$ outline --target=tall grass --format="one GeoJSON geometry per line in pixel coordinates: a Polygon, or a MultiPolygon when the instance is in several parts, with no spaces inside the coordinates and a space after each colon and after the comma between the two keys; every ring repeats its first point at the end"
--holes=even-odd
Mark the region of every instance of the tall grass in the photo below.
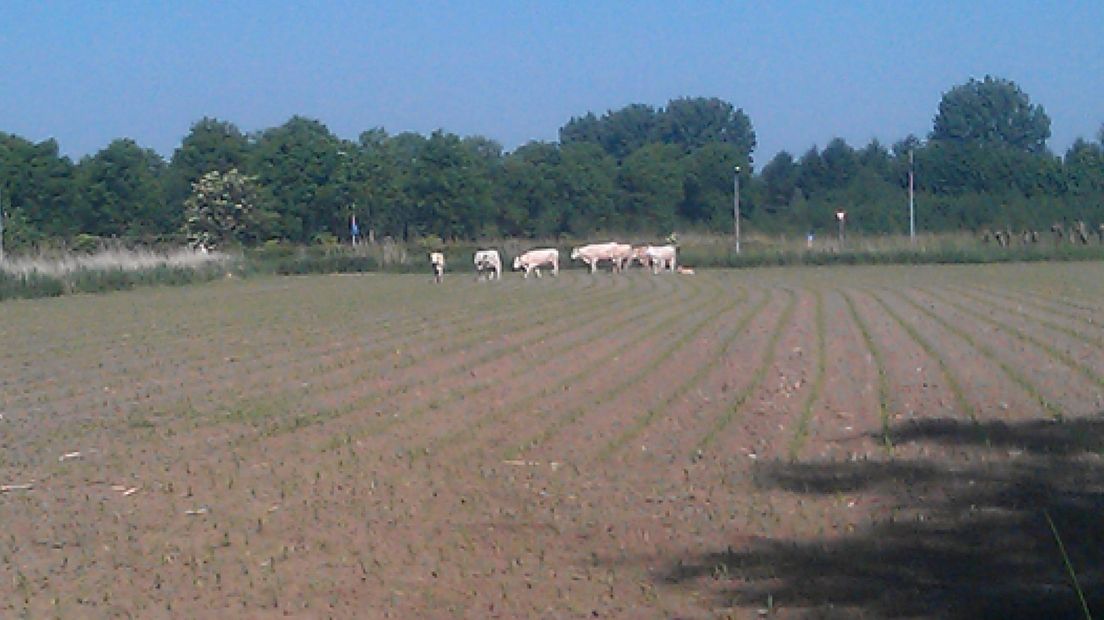
{"type": "MultiPolygon", "coordinates": [[[[353,272],[427,273],[429,251],[445,252],[448,273],[467,273],[473,270],[472,255],[477,249],[494,248],[500,250],[506,270],[515,256],[535,247],[555,247],[561,251],[560,269],[582,268],[569,258],[571,247],[591,242],[614,240],[635,244],[663,244],[662,236],[625,233],[604,235],[600,238],[496,239],[450,242],[429,238],[404,242],[391,240],[354,246],[333,243],[299,246],[272,241],[238,255],[180,250],[161,252],[146,250],[111,249],[93,253],[55,254],[10,258],[0,264],[0,300],[125,289],[148,285],[170,285],[206,281],[231,273],[246,276],[257,274],[305,274],[353,272]]],[[[1015,243],[1010,247],[987,244],[969,233],[921,234],[915,241],[901,235],[852,235],[841,241],[834,237],[815,239],[810,246],[804,238],[750,234],[742,238],[742,252],[737,254],[730,235],[686,234],[679,239],[679,264],[703,268],[751,268],[764,266],[989,263],[995,262],[1104,260],[1104,244],[1077,245],[1046,239],[1031,245],[1015,243]]]]}
{"type": "Polygon", "coordinates": [[[76,293],[93,293],[155,285],[177,285],[205,281],[221,277],[238,261],[229,254],[201,252],[185,249],[163,252],[140,250],[113,249],[90,254],[48,254],[18,257],[0,262],[0,299],[45,297],[76,293]]]}
{"type": "Polygon", "coordinates": [[[1104,260],[1104,244],[1077,245],[1066,242],[1058,243],[1048,239],[1032,244],[1013,243],[1010,247],[1001,247],[995,243],[986,243],[967,233],[919,234],[915,241],[901,235],[848,236],[841,242],[836,238],[814,240],[810,246],[805,239],[753,235],[742,241],[742,252],[737,254],[731,237],[717,236],[687,236],[680,240],[680,263],[696,267],[748,267],[802,265],[921,264],[991,263],[999,262],[1104,260]]]}
{"type": "MultiPolygon", "coordinates": [[[[741,253],[737,255],[731,235],[685,234],[679,240],[679,262],[688,266],[711,268],[750,268],[768,266],[821,265],[979,263],[1056,260],[1104,260],[1104,244],[1074,245],[1067,242],[1057,243],[1048,238],[1031,245],[1015,243],[1008,248],[985,242],[968,233],[919,234],[915,240],[903,235],[852,235],[841,241],[834,237],[815,239],[811,245],[803,238],[754,234],[743,236],[741,253]]],[[[398,242],[393,241],[355,246],[333,244],[304,247],[273,243],[247,252],[251,268],[257,271],[280,274],[377,271],[410,273],[428,271],[428,251],[441,251],[445,254],[448,272],[461,273],[472,269],[471,257],[477,249],[494,248],[500,251],[507,270],[514,256],[534,247],[555,247],[561,251],[561,269],[581,268],[581,264],[569,260],[571,247],[587,243],[614,240],[634,244],[663,244],[662,236],[622,233],[592,238],[490,239],[479,241],[444,242],[435,238],[398,242]]]]}

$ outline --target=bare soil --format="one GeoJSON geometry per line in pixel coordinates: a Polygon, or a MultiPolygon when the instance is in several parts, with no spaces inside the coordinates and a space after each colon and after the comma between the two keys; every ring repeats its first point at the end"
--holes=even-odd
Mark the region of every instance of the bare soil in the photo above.
{"type": "Polygon", "coordinates": [[[1013,265],[700,271],[695,276],[566,272],[555,278],[478,283],[460,274],[437,286],[424,276],[325,276],[218,282],[201,286],[4,303],[0,373],[0,617],[442,617],[505,618],[1084,617],[1084,609],[1104,613],[1104,352],[1104,266],[1096,264],[1013,265]]]}

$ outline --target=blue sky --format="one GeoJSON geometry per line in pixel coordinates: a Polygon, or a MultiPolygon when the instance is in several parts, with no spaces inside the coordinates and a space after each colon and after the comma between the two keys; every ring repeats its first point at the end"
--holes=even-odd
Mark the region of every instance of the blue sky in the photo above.
{"type": "Polygon", "coordinates": [[[64,153],[77,158],[105,147],[113,138],[128,137],[169,157],[196,119],[212,115],[250,132],[281,124],[296,113],[321,120],[344,139],[379,125],[391,132],[445,130],[464,135],[485,135],[512,149],[530,140],[556,140],[558,129],[572,116],[641,102],[658,106],[680,96],[717,96],[746,110],[760,140],[755,156],[760,167],[782,148],[796,154],[839,135],[858,148],[876,137],[887,145],[909,134],[926,135],[943,91],[986,73],[1016,81],[1052,117],[1051,149],[1061,155],[1076,137],[1095,138],[1104,118],[1104,2],[901,2],[571,2],[330,2],[202,1],[34,2],[13,0],[0,3],[0,130],[35,140],[57,138],[64,153]]]}

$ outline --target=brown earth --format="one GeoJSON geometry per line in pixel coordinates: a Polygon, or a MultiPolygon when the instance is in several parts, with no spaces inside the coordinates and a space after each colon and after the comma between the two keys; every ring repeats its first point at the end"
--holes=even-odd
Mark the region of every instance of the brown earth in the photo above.
{"type": "Polygon", "coordinates": [[[438,287],[422,276],[343,276],[264,279],[3,304],[0,368],[0,617],[615,617],[619,618],[816,617],[1084,617],[1079,587],[1089,610],[1104,611],[1104,418],[1104,266],[1093,264],[700,271],[694,276],[564,272],[561,277],[482,283],[457,275],[438,287]]]}

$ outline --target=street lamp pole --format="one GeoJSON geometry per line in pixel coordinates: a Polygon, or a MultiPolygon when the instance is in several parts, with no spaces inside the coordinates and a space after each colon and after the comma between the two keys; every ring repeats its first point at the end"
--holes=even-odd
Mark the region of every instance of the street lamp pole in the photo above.
{"type": "Polygon", "coordinates": [[[909,149],[909,210],[910,232],[910,241],[915,244],[915,229],[914,206],[914,167],[913,150],[909,149]]]}
{"type": "Polygon", "coordinates": [[[3,241],[3,209],[2,190],[0,190],[0,263],[3,263],[5,258],[4,252],[3,241]]]}
{"type": "Polygon", "coordinates": [[[734,183],[734,222],[735,244],[736,253],[740,254],[741,250],[740,241],[740,187],[739,180],[740,166],[735,166],[734,183]]]}

